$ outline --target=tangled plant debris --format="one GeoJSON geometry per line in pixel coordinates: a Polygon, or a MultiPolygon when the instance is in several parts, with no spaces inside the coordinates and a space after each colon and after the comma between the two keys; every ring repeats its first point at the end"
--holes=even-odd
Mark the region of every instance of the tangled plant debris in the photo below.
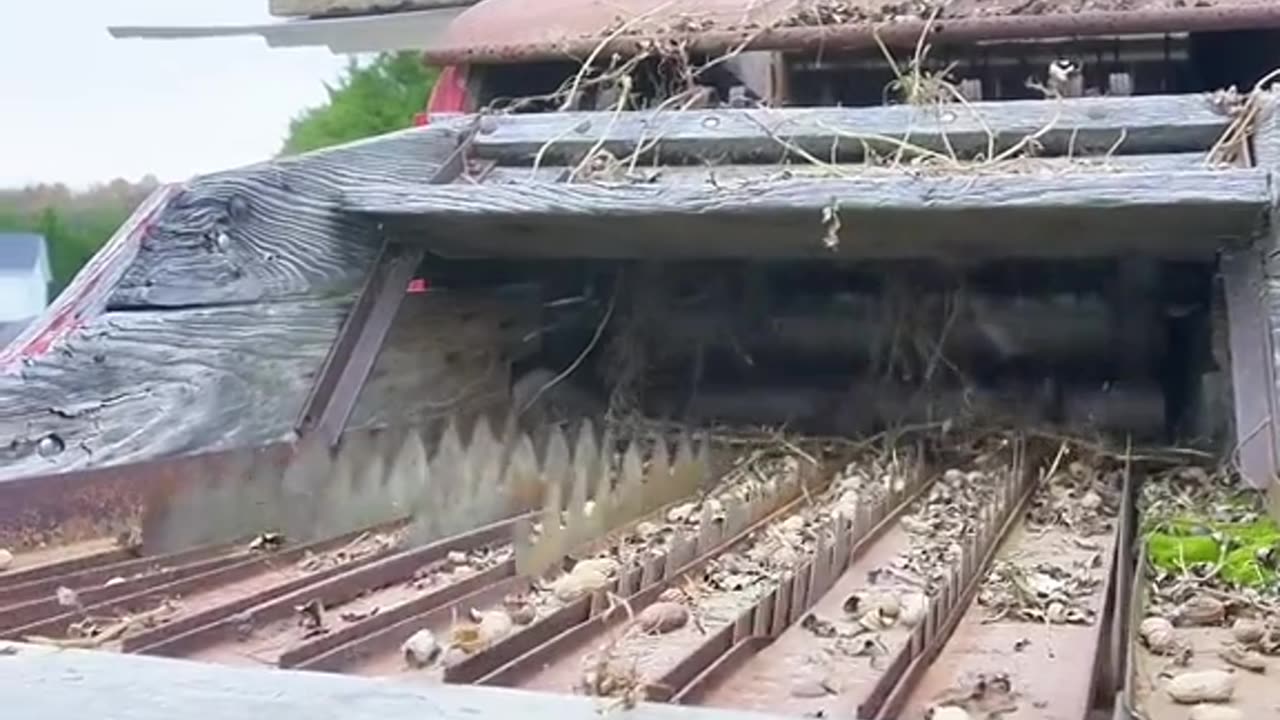
{"type": "MultiPolygon", "coordinates": [[[[880,501],[891,493],[903,490],[915,463],[908,455],[890,452],[879,454],[865,451],[843,468],[823,491],[808,495],[798,511],[769,523],[700,568],[682,577],[652,604],[639,610],[608,642],[587,657],[579,687],[583,693],[611,697],[617,705],[640,700],[665,669],[660,650],[667,636],[683,633],[703,637],[735,621],[744,611],[780,585],[783,579],[812,557],[838,516],[852,518],[862,504],[880,501]]],[[[821,461],[798,446],[810,442],[774,438],[765,444],[756,444],[732,466],[726,477],[735,484],[778,485],[788,479],[799,479],[802,464],[821,461]]],[[[829,628],[830,623],[811,615],[801,622],[807,627],[832,639],[843,653],[879,656],[888,651],[876,640],[856,637],[854,621],[842,622],[839,630],[829,628]]],[[[900,607],[868,603],[865,614],[879,618],[871,610],[881,610],[888,623],[900,617],[900,607]]],[[[668,522],[680,522],[697,512],[694,507],[677,506],[668,513],[668,522]]],[[[613,612],[625,607],[630,617],[631,608],[618,601],[613,612]]]]}
{"type": "Polygon", "coordinates": [[[1094,566],[1077,566],[1067,569],[1057,564],[1040,562],[1029,568],[1010,561],[998,561],[985,580],[977,601],[992,613],[986,620],[993,622],[1009,618],[1025,621],[1059,624],[1092,624],[1096,619],[1096,611],[1089,603],[1102,581],[1095,572],[1094,566]]]}
{"type": "Polygon", "coordinates": [[[1078,459],[1056,464],[1048,476],[1041,481],[1031,499],[1026,519],[1028,529],[1035,533],[1059,532],[1070,539],[1072,552],[1059,561],[1040,559],[1030,560],[1008,557],[997,560],[982,583],[977,602],[988,610],[988,623],[1009,619],[1040,623],[1090,625],[1096,621],[1098,608],[1094,607],[1095,598],[1103,580],[1100,571],[1102,560],[1098,545],[1089,538],[1113,532],[1119,501],[1117,489],[1121,486],[1123,469],[1108,466],[1104,459],[1083,454],[1078,459]]]}
{"type": "Polygon", "coordinates": [[[330,551],[316,554],[308,553],[298,563],[298,568],[307,573],[318,572],[351,563],[372,556],[382,554],[399,546],[403,540],[403,531],[380,533],[364,533],[343,547],[330,551]]]}
{"type": "Polygon", "coordinates": [[[1001,488],[1009,481],[1012,468],[1008,466],[1006,455],[1010,440],[1006,438],[988,438],[972,450],[976,458],[967,471],[952,467],[933,483],[927,493],[900,522],[910,537],[910,547],[891,562],[873,572],[869,580],[875,585],[880,576],[888,576],[913,586],[930,596],[936,593],[950,576],[951,571],[962,555],[963,544],[981,529],[982,510],[994,503],[1001,488]]]}

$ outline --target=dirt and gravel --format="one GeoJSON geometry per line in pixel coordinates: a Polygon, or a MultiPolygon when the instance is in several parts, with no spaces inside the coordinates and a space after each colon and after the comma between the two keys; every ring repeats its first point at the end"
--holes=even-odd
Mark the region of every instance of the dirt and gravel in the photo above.
{"type": "MultiPolygon", "coordinates": [[[[1010,466],[1000,462],[999,448],[993,447],[940,472],[916,501],[854,560],[834,584],[799,621],[706,694],[702,702],[709,705],[817,717],[852,717],[871,691],[892,657],[901,651],[913,630],[918,627],[959,557],[961,544],[977,531],[982,510],[1009,479],[1010,466]]],[[[859,484],[875,474],[851,468],[839,482],[859,484]]]]}
{"type": "Polygon", "coordinates": [[[1162,473],[1145,483],[1141,499],[1143,559],[1138,599],[1144,605],[1135,634],[1133,682],[1137,709],[1153,717],[1179,717],[1191,711],[1197,717],[1273,717],[1280,714],[1280,697],[1273,674],[1280,671],[1280,527],[1265,513],[1265,498],[1243,485],[1234,473],[1182,466],[1162,473]]]}
{"type": "Polygon", "coordinates": [[[1027,506],[1000,545],[977,590],[975,600],[964,610],[958,624],[905,703],[904,719],[960,712],[973,719],[1018,718],[1053,720],[1086,717],[1093,701],[1091,673],[1078,671],[1092,666],[1103,629],[1101,620],[1119,525],[1118,514],[1125,467],[1121,464],[1063,444],[1032,493],[1027,506]]]}

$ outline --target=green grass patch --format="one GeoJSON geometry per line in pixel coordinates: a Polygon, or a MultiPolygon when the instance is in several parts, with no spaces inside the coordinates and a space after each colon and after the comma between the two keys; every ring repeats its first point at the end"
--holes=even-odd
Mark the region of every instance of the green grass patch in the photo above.
{"type": "Polygon", "coordinates": [[[1196,518],[1181,517],[1155,525],[1148,533],[1146,541],[1149,561],[1158,569],[1176,573],[1186,566],[1199,563],[1220,564],[1219,573],[1222,580],[1239,587],[1269,586],[1279,579],[1275,563],[1280,551],[1280,526],[1267,517],[1248,523],[1218,523],[1196,518]]]}

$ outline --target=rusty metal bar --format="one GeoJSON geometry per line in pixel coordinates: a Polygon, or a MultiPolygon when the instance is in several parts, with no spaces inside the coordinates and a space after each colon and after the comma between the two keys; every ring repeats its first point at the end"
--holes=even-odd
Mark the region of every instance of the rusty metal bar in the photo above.
{"type": "Polygon", "coordinates": [[[228,548],[222,548],[226,555],[208,557],[181,565],[169,567],[159,567],[153,572],[133,577],[117,574],[109,576],[110,581],[119,578],[119,582],[98,583],[90,585],[62,582],[57,577],[38,583],[43,591],[40,596],[0,608],[0,632],[14,628],[32,624],[51,617],[66,613],[67,609],[59,603],[55,593],[59,587],[66,587],[76,591],[80,601],[86,605],[96,605],[153,588],[170,584],[190,577],[207,573],[250,560],[254,555],[250,552],[227,552],[228,548]]]}
{"type": "MultiPolygon", "coordinates": [[[[296,427],[301,435],[317,432],[329,447],[335,447],[407,293],[409,282],[427,254],[422,247],[401,244],[388,237],[324,362],[304,405],[296,427]]],[[[430,180],[430,184],[445,184],[453,181],[468,171],[469,135],[464,135],[458,147],[430,180]]],[[[480,172],[488,172],[481,166],[480,172]]]]}
{"type": "Polygon", "coordinates": [[[1116,695],[1116,716],[1123,718],[1138,718],[1145,717],[1140,711],[1136,694],[1137,669],[1133,649],[1138,639],[1138,630],[1145,614],[1144,601],[1146,594],[1146,576],[1144,572],[1147,562],[1147,544],[1139,539],[1135,560],[1135,569],[1124,600],[1128,603],[1122,612],[1126,615],[1127,622],[1122,639],[1126,647],[1122,670],[1123,676],[1121,686],[1116,695]]]}
{"type": "MultiPolygon", "coordinates": [[[[139,574],[151,574],[181,568],[224,556],[237,549],[243,549],[246,541],[225,546],[205,547],[166,555],[145,557],[110,562],[119,552],[95,553],[83,559],[77,557],[74,565],[44,566],[40,569],[60,566],[67,569],[63,572],[46,572],[44,576],[15,583],[7,576],[0,576],[0,608],[6,607],[52,595],[59,585],[74,589],[104,585],[118,577],[132,583],[139,574]]],[[[113,583],[111,587],[118,587],[125,583],[113,583]]]]}
{"type": "Polygon", "coordinates": [[[0,574],[0,581],[6,585],[5,589],[0,591],[0,606],[9,602],[7,591],[35,584],[43,580],[98,567],[105,563],[110,564],[125,562],[138,557],[137,548],[122,545],[118,539],[113,541],[106,538],[101,538],[96,542],[90,542],[97,549],[87,549],[83,552],[64,559],[54,560],[16,569],[0,574]]]}
{"type": "Polygon", "coordinates": [[[867,701],[859,705],[856,716],[861,719],[891,720],[900,716],[910,693],[956,629],[980,587],[986,571],[995,557],[1003,540],[1022,517],[1038,485],[1034,469],[1025,463],[1025,449],[1016,474],[1016,492],[1011,484],[1004,496],[1016,498],[1004,503],[1003,517],[991,518],[965,551],[959,568],[954,569],[952,582],[947,583],[946,601],[935,601],[929,612],[938,612],[935,632],[928,634],[931,623],[918,625],[909,642],[885,673],[867,701]]]}
{"type": "Polygon", "coordinates": [[[773,641],[769,636],[752,635],[740,641],[708,666],[681,689],[673,694],[669,701],[678,704],[694,705],[699,703],[708,689],[714,686],[743,666],[747,660],[773,641]]]}
{"type": "Polygon", "coordinates": [[[734,50],[773,50],[793,52],[874,49],[878,38],[889,46],[913,48],[928,31],[933,45],[1001,40],[1030,40],[1051,38],[1230,31],[1280,27],[1280,6],[1270,2],[1251,6],[1222,8],[1202,7],[1114,12],[1108,11],[1031,15],[1012,15],[972,18],[949,18],[929,26],[922,19],[888,23],[860,23],[779,27],[768,29],[714,30],[691,33],[634,33],[601,44],[596,33],[586,32],[578,38],[559,38],[554,42],[444,44],[426,52],[425,58],[432,64],[513,63],[595,52],[601,56],[637,53],[656,40],[679,42],[691,53],[716,53],[734,50]]]}
{"type": "Polygon", "coordinates": [[[921,466],[916,479],[901,495],[880,500],[869,510],[861,509],[852,524],[837,524],[830,545],[819,547],[808,561],[797,567],[792,578],[782,583],[776,591],[760,599],[742,614],[741,624],[754,629],[750,653],[738,647],[744,640],[732,625],[726,627],[727,638],[717,632],[656,683],[659,698],[682,702],[678,698],[705,693],[729,671],[707,678],[734,651],[740,654],[735,662],[741,662],[769,645],[786,629],[803,617],[831,588],[840,575],[890,529],[907,510],[929,491],[937,477],[921,466]]]}
{"type": "Polygon", "coordinates": [[[362,636],[298,661],[293,667],[297,669],[344,672],[367,658],[398,651],[401,643],[419,629],[439,624],[447,625],[457,617],[462,617],[466,609],[498,602],[507,594],[528,588],[528,579],[517,576],[498,577],[492,569],[468,579],[477,581],[468,586],[467,593],[449,603],[409,617],[377,630],[365,632],[362,636]]]}
{"type": "Polygon", "coordinates": [[[280,655],[278,665],[284,668],[298,667],[313,657],[323,654],[350,642],[357,641],[368,633],[395,623],[439,608],[478,589],[483,589],[514,575],[515,569],[514,561],[507,561],[487,570],[429,593],[384,612],[380,612],[365,620],[324,635],[291,648],[280,655]]]}
{"type": "Polygon", "coordinates": [[[304,407],[298,426],[300,435],[316,431],[330,448],[336,446],[406,294],[409,281],[426,255],[421,247],[406,247],[387,240],[356,302],[350,311],[326,359],[304,407]]]}
{"type": "MultiPolygon", "coordinates": [[[[609,627],[623,620],[623,613],[613,612],[587,618],[537,647],[478,680],[480,684],[511,686],[517,685],[533,670],[549,659],[563,656],[573,648],[577,648],[609,627]]],[[[645,567],[638,591],[626,594],[626,601],[633,611],[638,611],[657,600],[662,591],[673,585],[677,579],[701,567],[717,556],[746,539],[760,529],[798,510],[807,502],[803,496],[790,501],[756,521],[750,522],[740,531],[723,539],[684,566],[664,574],[661,566],[645,567]]]]}
{"type": "MultiPolygon", "coordinates": [[[[514,685],[520,676],[521,669],[535,658],[548,658],[560,655],[560,646],[555,642],[561,638],[579,632],[582,628],[590,626],[592,600],[588,597],[576,600],[559,609],[530,628],[510,638],[486,653],[481,653],[456,667],[447,669],[445,679],[451,682],[467,682],[490,685],[514,685]]],[[[610,584],[610,591],[617,586],[610,584]]]]}
{"type": "MultiPolygon", "coordinates": [[[[91,615],[104,616],[128,612],[139,607],[154,605],[168,599],[188,597],[195,592],[242,580],[271,569],[275,565],[297,562],[309,553],[321,553],[340,548],[363,534],[356,532],[328,540],[302,545],[273,553],[265,553],[248,560],[139,592],[86,606],[85,611],[91,615]]],[[[301,586],[319,581],[350,567],[340,565],[308,574],[286,583],[269,587],[258,593],[214,606],[206,610],[182,616],[173,621],[124,639],[124,650],[130,651],[224,618],[301,586]]],[[[77,609],[4,632],[7,637],[21,637],[31,635],[56,636],[65,631],[66,625],[82,616],[77,609]]],[[[356,562],[366,563],[376,559],[376,555],[356,562]]]]}
{"type": "MultiPolygon", "coordinates": [[[[377,559],[372,563],[346,568],[341,573],[251,608],[243,613],[247,622],[258,625],[288,617],[296,613],[296,607],[312,600],[318,600],[326,608],[354,599],[363,593],[409,577],[422,566],[444,558],[453,550],[468,551],[509,538],[513,521],[505,521],[421,547],[407,550],[377,559]]],[[[227,623],[216,622],[137,648],[140,653],[171,656],[189,655],[202,649],[237,637],[238,629],[227,623]]],[[[324,638],[335,637],[348,630],[358,629],[359,633],[367,633],[392,623],[406,612],[393,608],[324,638]]],[[[442,592],[464,584],[468,579],[423,596],[434,596],[437,602],[446,602],[453,598],[442,592]]],[[[288,650],[281,658],[292,653],[296,657],[305,650],[302,645],[288,650]]],[[[310,648],[315,655],[323,650],[310,648]]],[[[419,605],[408,612],[418,612],[419,605]]]]}
{"type": "Polygon", "coordinates": [[[1133,479],[1133,473],[1131,465],[1126,472],[1121,492],[1116,545],[1112,561],[1113,565],[1108,590],[1111,608],[1110,626],[1107,631],[1107,660],[1099,692],[1107,701],[1114,701],[1117,693],[1123,690],[1126,683],[1124,673],[1129,661],[1128,634],[1131,622],[1128,602],[1137,569],[1133,564],[1137,522],[1136,495],[1138,483],[1133,479]]]}

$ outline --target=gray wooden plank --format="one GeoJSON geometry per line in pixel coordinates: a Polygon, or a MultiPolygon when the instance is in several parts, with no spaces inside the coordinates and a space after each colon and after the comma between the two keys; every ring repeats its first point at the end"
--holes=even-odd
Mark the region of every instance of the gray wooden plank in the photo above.
{"type": "MultiPolygon", "coordinates": [[[[606,700],[582,696],[463,685],[430,686],[324,673],[226,666],[163,658],[77,650],[63,650],[0,642],[0,695],[26,720],[82,720],[90,707],[92,717],[113,720],[171,720],[177,716],[197,720],[238,720],[269,717],[275,720],[311,720],[340,717],[344,720],[503,720],[520,717],[535,720],[598,720],[606,700]]],[[[746,712],[647,702],[624,711],[628,720],[758,720],[777,716],[746,712]]]]}
{"type": "Polygon", "coordinates": [[[199,177],[188,182],[154,218],[129,269],[124,274],[109,301],[108,308],[179,307],[216,303],[243,302],[346,292],[359,284],[381,245],[374,225],[336,210],[342,188],[370,180],[427,182],[457,147],[462,135],[458,125],[445,124],[408,130],[342,146],[199,177]]]}
{"type": "Polygon", "coordinates": [[[387,220],[409,239],[446,254],[587,257],[801,257],[890,258],[926,255],[971,257],[988,254],[1016,257],[1068,257],[1136,252],[1171,257],[1208,257],[1228,239],[1252,236],[1270,197],[1268,173],[1252,169],[1163,173],[1109,173],[1034,175],[984,174],[885,178],[795,179],[728,186],[620,184],[603,185],[542,183],[474,186],[368,186],[346,193],[347,208],[387,220]],[[829,208],[839,217],[838,242],[830,247],[829,208]]]}
{"type": "Polygon", "coordinates": [[[942,213],[975,209],[996,212],[1012,209],[1050,209],[1068,206],[1078,211],[1179,205],[1245,207],[1259,213],[1266,209],[1270,198],[1268,173],[1253,168],[1162,173],[1139,172],[1036,174],[1000,173],[991,174],[903,175],[868,178],[794,178],[722,187],[620,183],[556,183],[532,182],[515,185],[458,184],[429,186],[365,184],[344,192],[344,207],[353,212],[387,217],[414,216],[430,220],[472,218],[483,219],[576,216],[619,218],[681,215],[766,215],[797,212],[810,213],[835,205],[845,214],[893,212],[942,213]]]}
{"type": "Polygon", "coordinates": [[[1266,489],[1276,474],[1275,415],[1274,355],[1271,344],[1268,301],[1271,293],[1263,275],[1262,247],[1250,247],[1222,254],[1220,266],[1227,308],[1234,416],[1236,457],[1241,474],[1256,488],[1266,489]]]}
{"type": "MultiPolygon", "coordinates": [[[[1265,228],[1249,256],[1236,259],[1234,278],[1227,273],[1233,269],[1224,257],[1224,290],[1227,296],[1230,335],[1228,341],[1231,352],[1233,405],[1236,413],[1236,442],[1240,447],[1241,470],[1256,488],[1280,488],[1276,472],[1280,459],[1280,424],[1274,415],[1280,410],[1280,335],[1280,199],[1273,183],[1271,207],[1265,228]]],[[[1273,92],[1263,96],[1261,111],[1252,140],[1255,166],[1274,172],[1280,169],[1280,99],[1273,92]]]]}
{"type": "Polygon", "coordinates": [[[1097,154],[1113,148],[1121,154],[1207,151],[1229,121],[1201,94],[1128,97],[1100,97],[1048,100],[1004,101],[924,107],[906,105],[858,108],[715,110],[607,113],[589,112],[495,116],[483,119],[475,146],[478,155],[508,162],[528,161],[541,154],[543,163],[581,157],[598,146],[620,157],[629,154],[640,144],[655,143],[664,162],[675,158],[756,160],[786,156],[788,144],[824,159],[861,157],[865,144],[881,152],[897,150],[898,145],[882,138],[897,138],[934,151],[948,152],[948,147],[963,156],[986,152],[990,137],[995,136],[997,148],[1005,148],[1034,135],[1046,154],[1097,154]]]}
{"type": "MultiPolygon", "coordinates": [[[[641,165],[626,174],[628,178],[638,182],[662,184],[700,183],[721,185],[767,179],[777,180],[801,177],[900,177],[907,173],[903,170],[863,163],[840,163],[832,165],[819,165],[799,159],[783,164],[666,165],[658,167],[641,165]]],[[[1080,158],[1053,157],[1018,160],[1014,165],[1024,171],[1038,173],[1139,171],[1152,172],[1173,172],[1204,169],[1204,152],[1191,152],[1080,158]]],[[[543,164],[536,168],[518,165],[495,166],[483,179],[485,184],[508,184],[533,182],[556,182],[568,176],[571,166],[543,164]]]]}
{"type": "MultiPolygon", "coordinates": [[[[349,306],[349,297],[173,310],[106,312],[54,352],[25,365],[19,374],[0,379],[0,479],[143,460],[180,453],[259,445],[289,438],[306,393],[349,306]],[[54,435],[65,449],[46,458],[38,453],[40,440],[54,435]]],[[[427,294],[409,296],[357,404],[350,427],[422,421],[498,394],[504,396],[509,385],[508,361],[518,337],[532,328],[526,313],[515,304],[456,300],[427,294]]]]}

